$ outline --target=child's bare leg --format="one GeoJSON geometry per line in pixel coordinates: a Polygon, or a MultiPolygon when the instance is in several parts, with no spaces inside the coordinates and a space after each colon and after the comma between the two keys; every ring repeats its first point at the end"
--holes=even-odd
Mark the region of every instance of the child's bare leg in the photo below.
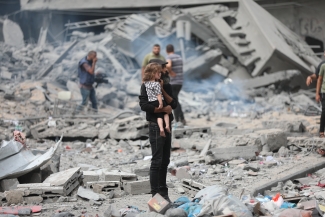
{"type": "Polygon", "coordinates": [[[160,136],[165,137],[166,137],[163,126],[163,119],[161,118],[157,118],[158,125],[160,130],[160,136]]]}
{"type": "Polygon", "coordinates": [[[172,132],[171,131],[170,128],[169,115],[168,114],[164,114],[164,119],[166,127],[165,128],[168,133],[172,132]]]}

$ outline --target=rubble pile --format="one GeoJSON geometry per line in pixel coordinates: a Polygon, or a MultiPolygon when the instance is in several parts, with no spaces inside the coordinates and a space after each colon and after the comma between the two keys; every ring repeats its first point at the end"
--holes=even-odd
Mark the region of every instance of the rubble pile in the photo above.
{"type": "Polygon", "coordinates": [[[311,217],[310,209],[317,216],[324,216],[324,206],[322,170],[315,172],[307,168],[324,168],[325,162],[316,151],[325,147],[322,139],[313,137],[318,131],[319,125],[314,116],[319,114],[321,109],[313,100],[315,90],[303,90],[304,77],[312,72],[320,61],[305,42],[251,0],[239,0],[238,7],[230,8],[220,4],[183,9],[167,7],[156,13],[135,14],[110,21],[102,34],[73,32],[69,42],[58,45],[42,45],[0,42],[0,95],[1,103],[0,140],[0,214],[36,214],[44,216],[169,216],[280,216],[295,216],[296,211],[311,217]],[[167,179],[171,204],[159,195],[151,198],[149,177],[151,150],[148,138],[148,125],[138,103],[142,60],[156,42],[163,48],[168,44],[174,44],[176,53],[181,53],[184,61],[185,81],[179,97],[189,126],[185,126],[181,123],[173,123],[172,150],[167,179]],[[100,111],[96,114],[89,107],[76,114],[76,109],[81,99],[78,83],[77,64],[91,50],[96,50],[98,57],[97,70],[107,82],[100,81],[95,85],[100,111]]]}
{"type": "MultiPolygon", "coordinates": [[[[182,9],[170,7],[163,8],[160,12],[135,14],[119,19],[109,18],[110,24],[104,27],[105,31],[98,35],[74,31],[69,41],[60,45],[29,44],[22,46],[17,37],[17,47],[13,41],[1,43],[0,65],[2,84],[0,96],[3,100],[1,118],[10,121],[17,121],[25,128],[27,137],[40,138],[57,137],[62,134],[72,137],[130,139],[140,138],[143,134],[141,130],[145,125],[142,117],[122,115],[122,120],[113,124],[114,115],[124,111],[132,111],[136,114],[140,113],[138,99],[142,61],[145,55],[151,51],[153,44],[159,43],[163,49],[167,44],[174,44],[176,53],[181,53],[184,61],[185,81],[179,98],[184,111],[193,119],[204,116],[208,119],[217,115],[255,118],[268,111],[285,109],[289,106],[297,112],[307,112],[310,106],[316,113],[319,108],[313,101],[304,99],[311,96],[310,93],[301,92],[289,94],[300,86],[304,87],[304,77],[313,71],[319,60],[306,43],[254,2],[241,0],[235,9],[220,4],[182,9]],[[83,115],[77,117],[74,112],[81,99],[78,83],[77,64],[91,50],[96,50],[99,58],[97,70],[107,82],[98,82],[96,90],[101,115],[92,117],[101,118],[107,116],[107,120],[92,122],[88,120],[69,120],[65,118],[83,118],[83,115]],[[133,128],[128,126],[128,133],[121,134],[123,129],[115,130],[115,126],[123,125],[127,117],[131,119],[139,119],[139,123],[134,123],[133,128]],[[54,118],[50,127],[48,117],[54,118]],[[285,57],[278,59],[279,53],[285,57]],[[257,38],[254,32],[260,32],[257,38]],[[74,125],[79,125],[77,131],[74,125]]],[[[10,136],[7,124],[1,124],[0,137],[8,140],[10,136]]],[[[69,23],[67,27],[75,29],[77,24],[69,23]]],[[[84,116],[90,118],[87,111],[84,116]]],[[[10,29],[8,21],[6,27],[10,29]]],[[[12,32],[11,39],[15,39],[12,32]]]]}

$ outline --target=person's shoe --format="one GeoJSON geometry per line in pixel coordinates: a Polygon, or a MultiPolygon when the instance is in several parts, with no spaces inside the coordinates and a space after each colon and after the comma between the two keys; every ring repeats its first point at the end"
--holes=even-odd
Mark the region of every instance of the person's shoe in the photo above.
{"type": "Polygon", "coordinates": [[[185,127],[186,123],[185,118],[184,120],[181,120],[181,122],[185,127]]]}

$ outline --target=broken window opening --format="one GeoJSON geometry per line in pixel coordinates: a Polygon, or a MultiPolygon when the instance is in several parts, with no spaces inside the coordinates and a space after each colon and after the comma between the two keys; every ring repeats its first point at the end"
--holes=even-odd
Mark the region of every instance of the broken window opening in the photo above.
{"type": "Polygon", "coordinates": [[[309,45],[310,45],[310,46],[313,51],[318,57],[322,57],[323,55],[324,49],[324,45],[322,41],[318,39],[314,38],[310,36],[306,36],[305,38],[305,42],[309,45]]]}

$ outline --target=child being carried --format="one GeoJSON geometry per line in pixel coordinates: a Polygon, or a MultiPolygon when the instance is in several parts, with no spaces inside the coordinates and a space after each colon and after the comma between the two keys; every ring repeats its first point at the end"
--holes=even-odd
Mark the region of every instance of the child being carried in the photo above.
{"type": "MultiPolygon", "coordinates": [[[[158,80],[160,79],[162,70],[161,65],[160,65],[156,63],[151,63],[146,66],[146,67],[144,71],[144,75],[143,80],[146,90],[148,97],[148,101],[156,107],[160,109],[166,106],[167,106],[164,100],[164,98],[162,94],[160,82],[159,84],[158,80]]],[[[170,128],[169,115],[165,113],[158,113],[156,114],[157,118],[157,122],[160,130],[160,136],[165,137],[165,131],[163,127],[163,124],[165,121],[165,128],[168,133],[170,133],[170,128]],[[164,118],[164,122],[163,121],[164,118]]]]}

